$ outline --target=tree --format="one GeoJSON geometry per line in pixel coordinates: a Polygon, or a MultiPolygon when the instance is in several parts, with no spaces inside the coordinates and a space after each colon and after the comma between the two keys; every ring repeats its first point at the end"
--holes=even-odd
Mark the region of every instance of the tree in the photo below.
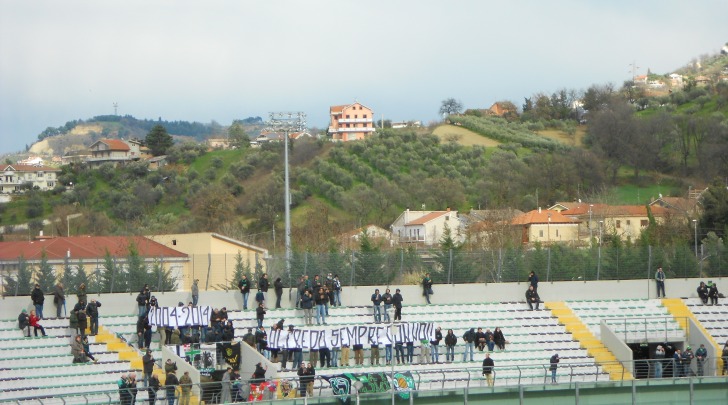
{"type": "Polygon", "coordinates": [[[230,143],[231,147],[240,149],[250,147],[250,139],[243,126],[240,122],[236,121],[228,128],[228,136],[230,143]]]}
{"type": "Polygon", "coordinates": [[[149,283],[154,285],[154,291],[174,291],[177,289],[177,285],[176,280],[173,279],[171,275],[171,270],[165,269],[162,261],[155,259],[152,266],[152,271],[150,276],[153,281],[149,283]]]}
{"type": "Polygon", "coordinates": [[[97,281],[99,289],[99,292],[108,292],[110,293],[123,291],[127,291],[123,272],[121,270],[120,266],[116,264],[116,259],[107,251],[104,257],[102,268],[97,281]]]}
{"type": "Polygon", "coordinates": [[[243,262],[242,252],[238,251],[234,258],[235,262],[234,271],[232,279],[228,280],[227,286],[222,286],[227,290],[238,290],[238,283],[242,278],[243,274],[247,277],[250,283],[252,283],[251,269],[249,261],[243,262]]]}
{"type": "Polygon", "coordinates": [[[455,114],[461,113],[463,106],[461,102],[453,98],[449,98],[444,100],[443,100],[439,111],[441,115],[445,116],[455,114]]]}
{"type": "Polygon", "coordinates": [[[137,247],[134,243],[130,243],[128,247],[128,254],[126,260],[126,264],[127,270],[125,275],[127,279],[127,286],[131,292],[139,291],[143,288],[144,284],[154,285],[157,280],[152,280],[142,257],[140,257],[137,247]]]}
{"type": "Polygon", "coordinates": [[[370,237],[366,231],[362,231],[360,242],[360,251],[355,254],[355,283],[359,285],[378,285],[389,284],[393,278],[394,273],[385,267],[386,258],[381,252],[379,248],[370,237]]]}
{"type": "Polygon", "coordinates": [[[704,211],[700,221],[700,229],[711,230],[716,233],[717,237],[721,238],[725,238],[728,231],[728,190],[719,178],[713,182],[713,183],[703,194],[703,207],[704,211]]]}
{"type": "Polygon", "coordinates": [[[153,156],[158,156],[166,154],[167,150],[173,146],[173,138],[167,132],[166,128],[163,126],[158,124],[153,127],[147,135],[145,139],[146,146],[149,148],[153,156]]]}
{"type": "Polygon", "coordinates": [[[75,266],[75,270],[73,274],[73,278],[70,286],[64,285],[64,288],[69,288],[68,292],[77,292],[81,284],[85,284],[87,288],[85,289],[89,292],[97,292],[101,290],[98,287],[99,280],[94,280],[93,285],[87,274],[82,260],[80,258],[75,266]]]}
{"type": "Polygon", "coordinates": [[[77,289],[77,285],[74,285],[74,280],[75,276],[74,272],[73,267],[69,258],[65,256],[64,261],[63,274],[58,277],[60,282],[63,286],[65,294],[69,295],[75,293],[77,289]]]}
{"type": "Polygon", "coordinates": [[[41,255],[41,259],[36,272],[35,273],[35,281],[40,285],[42,290],[46,293],[53,291],[53,289],[56,283],[56,277],[54,271],[53,266],[49,264],[47,255],[44,250],[41,255]]]}
{"type": "Polygon", "coordinates": [[[439,249],[433,253],[435,263],[435,267],[431,275],[432,280],[439,283],[472,282],[478,277],[477,270],[474,268],[462,250],[464,245],[453,237],[452,231],[447,223],[445,224],[440,241],[439,249]]]}
{"type": "Polygon", "coordinates": [[[15,278],[9,274],[4,276],[4,292],[5,296],[29,295],[31,291],[32,276],[32,272],[26,260],[22,255],[18,259],[18,269],[15,278]]]}

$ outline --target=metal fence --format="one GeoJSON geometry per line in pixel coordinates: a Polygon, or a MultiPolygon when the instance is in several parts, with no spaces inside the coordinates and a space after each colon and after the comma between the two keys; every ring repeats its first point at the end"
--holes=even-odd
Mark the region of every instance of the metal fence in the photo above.
{"type": "MultiPolygon", "coordinates": [[[[190,255],[185,264],[164,262],[160,260],[147,260],[146,272],[140,278],[138,268],[130,272],[127,257],[111,257],[107,263],[99,261],[85,265],[86,277],[64,277],[63,266],[58,266],[55,276],[45,282],[44,291],[50,292],[57,279],[71,281],[65,282],[67,293],[74,293],[80,279],[85,279],[88,292],[136,292],[143,283],[149,283],[153,290],[160,291],[188,286],[192,279],[200,279],[200,290],[236,289],[237,282],[242,274],[247,274],[255,287],[261,275],[267,273],[271,284],[277,277],[281,277],[285,287],[295,287],[300,276],[307,275],[312,279],[317,275],[337,274],[343,286],[395,284],[418,284],[425,273],[429,273],[434,283],[492,283],[525,281],[533,270],[542,281],[565,281],[620,280],[653,278],[657,267],[662,266],[668,278],[711,277],[727,276],[728,250],[708,252],[684,245],[661,247],[632,245],[628,246],[596,246],[589,248],[554,245],[534,248],[519,247],[476,251],[425,249],[404,249],[365,252],[353,251],[321,253],[293,252],[288,267],[283,253],[264,257],[259,255],[241,260],[241,255],[225,254],[190,255]]],[[[39,264],[27,262],[31,277],[24,280],[15,265],[0,262],[0,273],[4,295],[28,295],[30,290],[17,286],[33,283],[37,278],[39,264]]]]}

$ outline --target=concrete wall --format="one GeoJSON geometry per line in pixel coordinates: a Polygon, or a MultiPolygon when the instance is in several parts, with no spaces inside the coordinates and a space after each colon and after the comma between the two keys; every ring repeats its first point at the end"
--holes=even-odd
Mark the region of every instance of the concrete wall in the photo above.
{"type": "MultiPolygon", "coordinates": [[[[540,282],[539,293],[543,301],[579,300],[592,299],[637,299],[656,298],[655,283],[651,280],[540,282]]],[[[432,304],[520,301],[525,303],[525,293],[528,283],[461,284],[452,285],[444,284],[433,285],[434,294],[431,298],[432,304]]],[[[100,315],[134,315],[136,310],[136,293],[89,294],[88,299],[94,298],[102,303],[100,315]]],[[[201,288],[200,303],[218,308],[225,306],[229,310],[242,309],[242,297],[238,291],[205,291],[201,288]]],[[[342,303],[346,306],[369,305],[371,295],[376,287],[383,291],[386,286],[362,286],[358,287],[344,287],[342,294],[342,303]]],[[[696,288],[701,279],[667,279],[666,284],[667,297],[697,297],[696,288]]],[[[0,300],[0,319],[15,319],[22,308],[31,309],[32,303],[29,296],[5,297],[0,300]]],[[[404,311],[406,315],[406,306],[426,304],[420,286],[410,285],[403,286],[391,285],[390,289],[401,288],[404,299],[404,311]]],[[[188,303],[192,300],[189,292],[154,293],[162,306],[176,306],[178,302],[188,303]]],[[[293,308],[296,294],[294,289],[285,288],[281,306],[285,308],[293,308]]],[[[52,314],[54,309],[51,295],[46,298],[45,310],[46,314],[52,314]]],[[[68,299],[67,306],[73,307],[76,302],[75,296],[68,299]]],[[[272,290],[268,292],[269,301],[274,303],[275,295],[272,290]]],[[[714,283],[722,284],[722,278],[713,278],[714,283]]],[[[253,301],[252,293],[248,305],[253,301]]]]}
{"type": "MultiPolygon", "coordinates": [[[[707,358],[704,364],[705,372],[704,370],[704,375],[717,375],[717,360],[721,355],[718,348],[713,345],[711,337],[705,334],[703,328],[699,327],[695,321],[692,318],[688,318],[689,330],[688,343],[692,348],[694,354],[702,343],[704,345],[707,351],[707,358]]],[[[697,370],[697,359],[693,364],[697,370]]]]}
{"type": "Polygon", "coordinates": [[[633,357],[633,353],[629,346],[610,328],[606,324],[604,320],[600,321],[601,340],[603,344],[613,353],[617,360],[621,362],[624,367],[628,368],[631,374],[635,376],[633,357]]]}

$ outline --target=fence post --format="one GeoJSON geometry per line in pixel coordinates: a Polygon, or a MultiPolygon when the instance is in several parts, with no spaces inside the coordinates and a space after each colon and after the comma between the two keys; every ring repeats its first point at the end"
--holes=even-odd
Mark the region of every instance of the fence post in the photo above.
{"type": "Polygon", "coordinates": [[[549,246],[547,249],[548,254],[547,259],[547,274],[546,281],[548,282],[550,279],[551,261],[551,250],[549,246]]]}
{"type": "Polygon", "coordinates": [[[400,277],[404,276],[403,275],[403,269],[404,253],[404,249],[402,248],[400,248],[400,277]]]}
{"type": "Polygon", "coordinates": [[[452,256],[453,254],[452,249],[449,249],[449,257],[448,270],[448,274],[447,283],[449,284],[451,283],[452,275],[452,261],[453,257],[452,256]]]}
{"type": "Polygon", "coordinates": [[[351,265],[350,284],[350,286],[353,286],[354,284],[355,263],[355,256],[353,250],[351,253],[351,260],[350,258],[351,265]]]}
{"type": "Polygon", "coordinates": [[[652,267],[652,247],[650,244],[648,247],[648,258],[647,273],[646,277],[647,283],[647,294],[646,296],[648,300],[650,296],[651,269],[652,267]]]}

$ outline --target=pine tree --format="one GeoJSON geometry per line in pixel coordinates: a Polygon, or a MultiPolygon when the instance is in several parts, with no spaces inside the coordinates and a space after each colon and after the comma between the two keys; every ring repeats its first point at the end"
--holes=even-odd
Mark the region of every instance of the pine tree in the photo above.
{"type": "Polygon", "coordinates": [[[146,136],[145,141],[146,145],[154,156],[158,156],[166,154],[167,150],[173,145],[173,139],[167,132],[166,128],[161,125],[155,125],[146,136]]]}
{"type": "Polygon", "coordinates": [[[148,283],[156,287],[152,288],[156,291],[175,291],[177,288],[177,282],[173,279],[171,275],[171,271],[165,269],[163,263],[159,260],[155,259],[152,266],[152,271],[150,275],[151,279],[152,280],[148,283]]]}
{"type": "Polygon", "coordinates": [[[247,276],[248,279],[252,286],[253,279],[251,276],[251,268],[249,262],[243,262],[243,258],[241,253],[239,250],[235,257],[235,264],[233,278],[230,280],[228,280],[228,285],[226,289],[238,290],[238,281],[241,280],[243,275],[247,276]]]}
{"type": "Polygon", "coordinates": [[[18,257],[18,269],[16,274],[14,277],[10,274],[4,276],[4,292],[5,296],[10,296],[29,295],[32,288],[31,284],[32,282],[32,272],[27,262],[23,256],[18,257]]]}
{"type": "Polygon", "coordinates": [[[72,286],[72,290],[74,293],[77,292],[81,284],[85,284],[87,292],[97,292],[101,291],[98,280],[90,280],[84,266],[83,262],[80,258],[77,264],[76,263],[74,274],[73,272],[72,286]]]}
{"type": "Polygon", "coordinates": [[[478,275],[477,270],[463,252],[462,252],[464,245],[454,239],[450,228],[446,223],[440,241],[439,251],[434,252],[434,256],[437,267],[430,275],[434,282],[448,282],[452,283],[475,282],[478,275]]]}
{"type": "Polygon", "coordinates": [[[52,265],[49,264],[47,255],[45,251],[43,251],[41,257],[37,270],[34,275],[35,281],[40,285],[41,289],[44,293],[52,292],[56,283],[56,276],[52,265]]]}
{"type": "Polygon", "coordinates": [[[360,246],[360,251],[355,254],[355,284],[364,285],[385,285],[390,283],[394,277],[394,272],[386,268],[386,258],[381,252],[379,247],[371,240],[367,232],[363,231],[361,235],[360,246]]]}
{"type": "Polygon", "coordinates": [[[128,291],[124,273],[122,268],[116,262],[116,261],[107,250],[105,256],[101,271],[96,282],[100,292],[110,292],[108,293],[128,291]]]}
{"type": "Polygon", "coordinates": [[[156,279],[152,279],[152,275],[148,272],[145,264],[143,258],[140,257],[137,247],[134,243],[130,243],[128,247],[128,255],[126,259],[126,270],[125,277],[127,282],[128,290],[133,292],[140,291],[145,284],[154,285],[157,281],[156,279]]]}
{"type": "Polygon", "coordinates": [[[74,285],[75,274],[69,258],[67,256],[64,260],[64,267],[63,274],[59,276],[59,282],[63,285],[64,289],[64,293],[68,295],[74,294],[77,290],[77,285],[74,285]]]}

